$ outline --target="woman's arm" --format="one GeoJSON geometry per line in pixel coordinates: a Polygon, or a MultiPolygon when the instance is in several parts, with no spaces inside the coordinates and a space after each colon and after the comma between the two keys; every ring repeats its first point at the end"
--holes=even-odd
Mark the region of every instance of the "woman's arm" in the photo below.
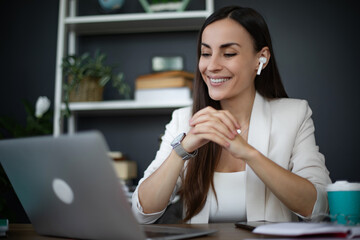
{"type": "Polygon", "coordinates": [[[295,174],[281,167],[254,149],[249,151],[247,158],[243,158],[257,175],[272,192],[272,193],[276,195],[278,199],[292,211],[304,216],[310,216],[317,198],[317,193],[315,187],[310,181],[295,174]]]}
{"type": "Polygon", "coordinates": [[[184,161],[173,150],[168,158],[164,162],[153,174],[143,181],[139,187],[138,192],[139,201],[142,207],[143,213],[152,213],[159,212],[166,208],[168,204],[170,197],[173,192],[178,178],[182,170],[184,165],[184,161]]]}
{"type": "Polygon", "coordinates": [[[159,149],[156,154],[155,158],[145,171],[143,176],[140,180],[132,198],[132,206],[134,214],[141,223],[152,223],[161,217],[167,206],[175,196],[181,184],[180,176],[185,163],[173,150],[171,146],[171,143],[178,134],[189,131],[190,127],[188,123],[191,115],[191,108],[184,108],[173,111],[171,122],[166,125],[166,129],[159,149]]]}
{"type": "MultiPolygon", "coordinates": [[[[311,118],[312,112],[306,101],[280,101],[276,106],[273,104],[274,131],[281,130],[284,126],[275,125],[283,118],[293,122],[287,132],[293,132],[292,139],[287,139],[294,144],[283,147],[292,148],[287,164],[284,162],[280,165],[277,164],[277,159],[269,159],[251,146],[239,136],[231,143],[230,150],[234,156],[245,160],[249,166],[280,201],[292,211],[302,216],[308,217],[313,213],[326,212],[327,204],[322,188],[330,181],[326,167],[325,167],[323,155],[319,153],[314,134],[315,128],[311,118]]],[[[275,152],[272,156],[276,156],[275,152]]]]}

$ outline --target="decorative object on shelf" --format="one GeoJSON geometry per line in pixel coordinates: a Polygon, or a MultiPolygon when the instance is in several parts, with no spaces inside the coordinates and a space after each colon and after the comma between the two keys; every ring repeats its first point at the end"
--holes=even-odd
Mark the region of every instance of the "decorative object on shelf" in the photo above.
{"type": "MultiPolygon", "coordinates": [[[[51,135],[53,130],[53,112],[50,108],[50,100],[44,96],[40,96],[37,100],[35,107],[27,100],[22,100],[27,114],[25,124],[25,126],[9,116],[0,116],[0,140],[3,139],[27,137],[45,135],[51,135]]],[[[4,171],[0,163],[0,217],[9,219],[10,221],[17,221],[19,211],[14,211],[14,205],[17,210],[19,206],[16,200],[14,203],[14,197],[16,195],[4,171]]],[[[0,218],[0,236],[6,232],[7,228],[6,220],[0,218]]]]}
{"type": "Polygon", "coordinates": [[[179,70],[183,70],[184,68],[184,62],[183,57],[179,56],[154,56],[152,59],[152,70],[156,72],[164,71],[179,70]]]}
{"type": "Polygon", "coordinates": [[[160,12],[169,11],[176,11],[181,12],[185,10],[190,0],[139,0],[146,13],[160,12]]]}
{"type": "Polygon", "coordinates": [[[85,53],[80,56],[74,55],[70,55],[63,58],[62,69],[63,67],[64,76],[67,77],[67,81],[63,84],[64,96],[64,102],[66,106],[65,116],[69,116],[70,112],[69,106],[69,102],[99,101],[102,101],[103,97],[103,87],[112,79],[113,86],[118,90],[119,94],[126,98],[130,98],[130,88],[128,84],[123,81],[124,76],[122,72],[113,76],[113,68],[105,64],[106,55],[97,51],[92,59],[89,53],[85,53]]]}
{"type": "Polygon", "coordinates": [[[8,117],[0,117],[0,139],[5,138],[15,138],[32,136],[43,135],[51,135],[53,128],[52,122],[53,112],[49,110],[50,106],[50,100],[44,96],[40,96],[37,100],[35,108],[27,101],[23,100],[24,107],[27,114],[25,126],[19,123],[15,119],[8,117]]]}
{"type": "Polygon", "coordinates": [[[104,12],[109,13],[119,10],[123,5],[125,1],[126,0],[98,0],[100,6],[104,12]]]}

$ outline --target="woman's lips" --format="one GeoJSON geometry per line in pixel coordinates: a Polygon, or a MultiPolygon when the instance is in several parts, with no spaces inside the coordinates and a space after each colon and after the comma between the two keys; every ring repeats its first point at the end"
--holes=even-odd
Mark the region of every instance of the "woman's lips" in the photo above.
{"type": "Polygon", "coordinates": [[[232,78],[229,77],[208,77],[208,78],[212,84],[220,84],[226,82],[232,78]]]}

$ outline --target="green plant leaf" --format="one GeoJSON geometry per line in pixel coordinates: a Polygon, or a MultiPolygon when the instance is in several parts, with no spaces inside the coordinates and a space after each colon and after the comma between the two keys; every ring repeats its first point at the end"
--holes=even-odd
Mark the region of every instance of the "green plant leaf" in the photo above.
{"type": "Polygon", "coordinates": [[[113,81],[113,86],[117,89],[120,95],[124,95],[125,99],[130,97],[130,88],[128,84],[123,81],[124,74],[120,73],[117,75],[113,75],[113,67],[105,64],[107,56],[106,54],[102,53],[97,49],[93,57],[87,52],[79,56],[75,55],[69,55],[63,58],[62,64],[63,72],[64,76],[66,80],[63,84],[64,98],[64,102],[66,106],[65,110],[63,111],[63,115],[67,117],[70,115],[69,102],[69,98],[70,92],[78,88],[80,83],[83,79],[87,77],[94,78],[99,78],[99,86],[105,86],[109,81],[113,81]]]}

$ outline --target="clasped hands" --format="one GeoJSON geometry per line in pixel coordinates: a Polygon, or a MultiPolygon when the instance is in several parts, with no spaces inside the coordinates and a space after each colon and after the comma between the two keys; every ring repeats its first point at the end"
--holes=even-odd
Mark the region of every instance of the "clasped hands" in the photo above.
{"type": "Polygon", "coordinates": [[[233,115],[228,110],[217,110],[211,107],[207,107],[200,110],[190,119],[189,124],[191,128],[184,139],[182,143],[185,150],[192,152],[211,141],[216,143],[231,153],[233,157],[247,160],[253,147],[250,146],[245,139],[238,134],[237,130],[241,128],[241,126],[233,115]]]}

